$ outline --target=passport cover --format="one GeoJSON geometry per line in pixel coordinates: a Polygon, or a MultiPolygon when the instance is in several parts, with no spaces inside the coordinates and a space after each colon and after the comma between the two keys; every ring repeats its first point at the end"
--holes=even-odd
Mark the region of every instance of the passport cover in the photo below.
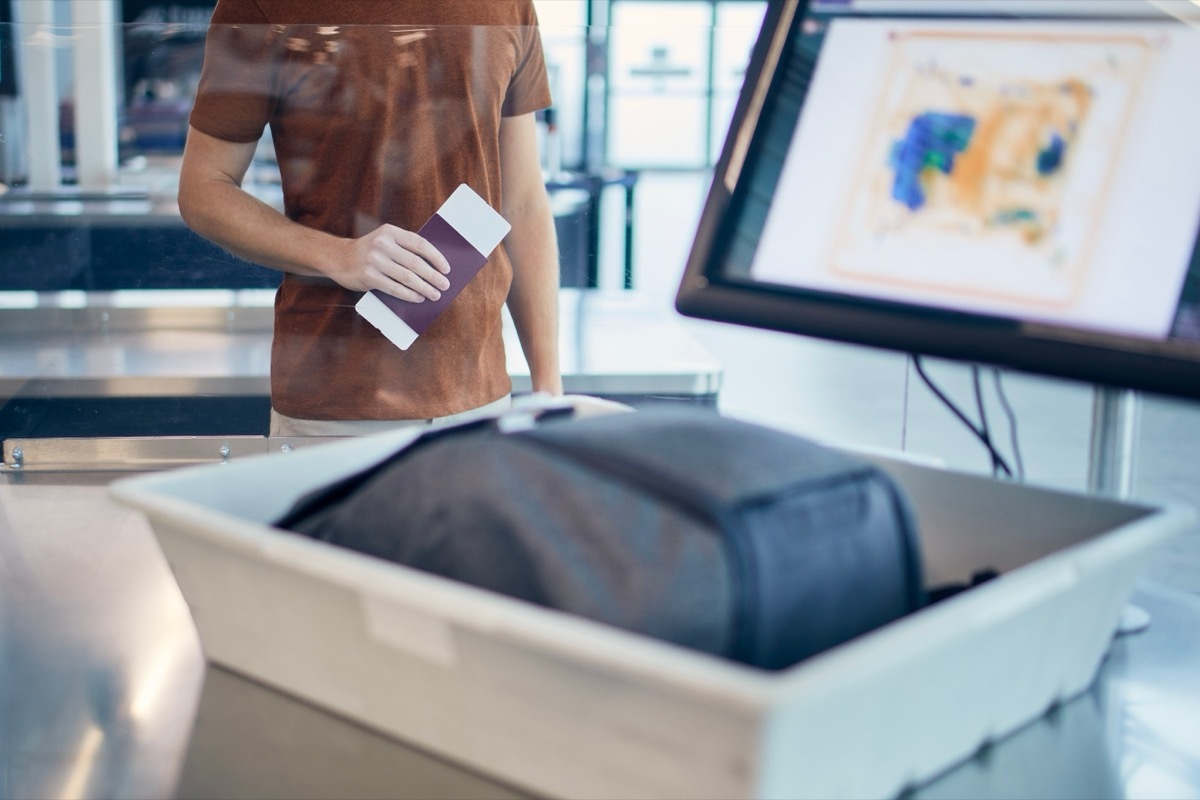
{"type": "Polygon", "coordinates": [[[487,258],[512,227],[506,220],[466,184],[461,184],[418,232],[441,252],[452,268],[449,274],[450,288],[442,292],[439,300],[414,303],[401,300],[376,290],[365,293],[355,306],[357,312],[401,349],[408,349],[445,309],[487,262],[487,258]]]}

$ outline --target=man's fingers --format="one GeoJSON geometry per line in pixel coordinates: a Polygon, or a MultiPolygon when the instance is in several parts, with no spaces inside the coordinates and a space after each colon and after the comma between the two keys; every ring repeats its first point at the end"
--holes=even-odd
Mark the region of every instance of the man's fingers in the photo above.
{"type": "MultiPolygon", "coordinates": [[[[416,254],[409,251],[404,250],[393,259],[395,263],[423,282],[439,290],[449,289],[450,283],[446,276],[416,254]]],[[[409,282],[404,282],[409,285],[414,285],[409,282]]]]}
{"type": "Polygon", "coordinates": [[[435,270],[444,275],[450,273],[450,265],[443,255],[430,242],[414,232],[396,227],[393,230],[396,243],[402,248],[418,256],[435,270]]]}
{"type": "MultiPolygon", "coordinates": [[[[402,268],[389,276],[394,282],[415,292],[430,300],[440,300],[441,293],[440,289],[449,287],[438,287],[431,284],[410,268],[402,268]]],[[[430,269],[426,264],[426,270],[430,269]]],[[[438,276],[444,281],[444,277],[438,276]]]]}
{"type": "Polygon", "coordinates": [[[390,255],[382,250],[377,250],[370,255],[367,268],[364,274],[372,286],[400,298],[406,296],[397,289],[404,287],[431,300],[439,299],[442,291],[450,287],[445,277],[410,253],[400,251],[390,255]]]}
{"type": "Polygon", "coordinates": [[[444,257],[423,238],[399,228],[387,226],[374,241],[374,249],[381,258],[376,261],[376,268],[391,277],[419,290],[419,285],[401,276],[406,269],[425,283],[441,291],[448,289],[450,285],[444,274],[449,271],[449,266],[444,257]],[[420,249],[415,250],[402,243],[404,243],[420,249]]]}
{"type": "Polygon", "coordinates": [[[388,281],[388,285],[381,289],[391,295],[406,302],[417,303],[421,303],[425,301],[426,297],[407,287],[394,281],[388,281]]]}
{"type": "Polygon", "coordinates": [[[377,288],[402,299],[409,299],[419,295],[422,299],[436,300],[440,299],[441,291],[427,282],[410,269],[401,266],[390,260],[381,258],[372,271],[374,275],[371,281],[377,288]]]}
{"type": "Polygon", "coordinates": [[[409,302],[440,299],[442,293],[451,287],[446,275],[451,270],[444,256],[429,242],[417,234],[392,225],[385,225],[360,241],[366,246],[358,268],[360,279],[368,286],[409,302]]]}

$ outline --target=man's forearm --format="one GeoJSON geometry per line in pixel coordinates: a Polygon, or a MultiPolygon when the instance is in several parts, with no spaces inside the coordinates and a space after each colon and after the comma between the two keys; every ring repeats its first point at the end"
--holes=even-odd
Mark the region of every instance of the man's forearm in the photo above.
{"type": "Polygon", "coordinates": [[[513,268],[513,280],[508,299],[508,306],[529,367],[534,391],[561,395],[562,383],[558,355],[558,308],[559,264],[554,222],[539,162],[535,116],[530,113],[503,119],[500,132],[500,156],[503,187],[502,213],[513,227],[504,243],[513,268]]]}
{"type": "Polygon", "coordinates": [[[215,242],[241,258],[265,266],[302,275],[326,275],[342,240],[291,221],[275,209],[246,192],[233,182],[216,179],[206,179],[181,184],[180,211],[188,226],[202,236],[215,242]]]}
{"type": "Polygon", "coordinates": [[[559,270],[557,245],[553,221],[548,206],[535,205],[510,219],[512,230],[504,244],[513,265],[513,281],[508,300],[508,306],[530,370],[533,391],[558,395],[563,392],[558,353],[558,318],[559,270]]]}
{"type": "Polygon", "coordinates": [[[298,224],[243,190],[241,183],[252,161],[256,146],[255,142],[229,142],[190,127],[180,170],[178,201],[181,215],[190,228],[238,256],[265,266],[305,275],[328,275],[345,245],[343,240],[298,224]]]}

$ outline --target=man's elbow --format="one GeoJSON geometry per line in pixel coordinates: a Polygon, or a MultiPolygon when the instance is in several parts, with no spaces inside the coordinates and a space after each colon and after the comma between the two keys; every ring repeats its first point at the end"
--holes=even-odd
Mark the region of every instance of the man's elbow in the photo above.
{"type": "Polygon", "coordinates": [[[181,167],[178,185],[177,198],[177,204],[180,215],[187,226],[195,231],[201,223],[202,209],[204,204],[203,197],[202,182],[198,179],[195,166],[189,164],[186,157],[181,167]]]}
{"type": "Polygon", "coordinates": [[[228,189],[241,189],[241,179],[252,158],[255,144],[226,142],[190,128],[180,167],[177,195],[177,202],[180,215],[189,228],[203,234],[208,220],[217,219],[228,214],[230,196],[228,189]]]}
{"type": "Polygon", "coordinates": [[[213,216],[212,209],[219,209],[222,202],[220,198],[220,183],[212,179],[206,179],[192,171],[182,170],[178,187],[177,204],[180,215],[186,225],[192,230],[202,235],[207,235],[210,220],[213,216]]]}
{"type": "Polygon", "coordinates": [[[539,186],[535,189],[523,192],[514,197],[506,198],[502,206],[502,213],[506,220],[515,225],[519,222],[530,222],[539,221],[551,218],[551,208],[548,194],[544,187],[539,186]]]}
{"type": "Polygon", "coordinates": [[[196,200],[193,192],[190,187],[181,179],[179,186],[177,198],[177,204],[180,215],[186,225],[192,230],[196,230],[199,220],[199,214],[196,200]]]}

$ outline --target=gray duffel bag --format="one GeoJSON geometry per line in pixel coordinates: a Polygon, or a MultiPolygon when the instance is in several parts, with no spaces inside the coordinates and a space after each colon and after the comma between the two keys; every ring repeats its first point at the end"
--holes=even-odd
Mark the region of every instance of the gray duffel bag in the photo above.
{"type": "Polygon", "coordinates": [[[513,597],[766,669],[782,668],[911,613],[925,604],[917,537],[906,500],[890,476],[871,463],[791,435],[689,406],[576,418],[568,412],[547,413],[514,431],[511,415],[428,432],[381,463],[305,496],[276,524],[298,533],[513,597]]]}

